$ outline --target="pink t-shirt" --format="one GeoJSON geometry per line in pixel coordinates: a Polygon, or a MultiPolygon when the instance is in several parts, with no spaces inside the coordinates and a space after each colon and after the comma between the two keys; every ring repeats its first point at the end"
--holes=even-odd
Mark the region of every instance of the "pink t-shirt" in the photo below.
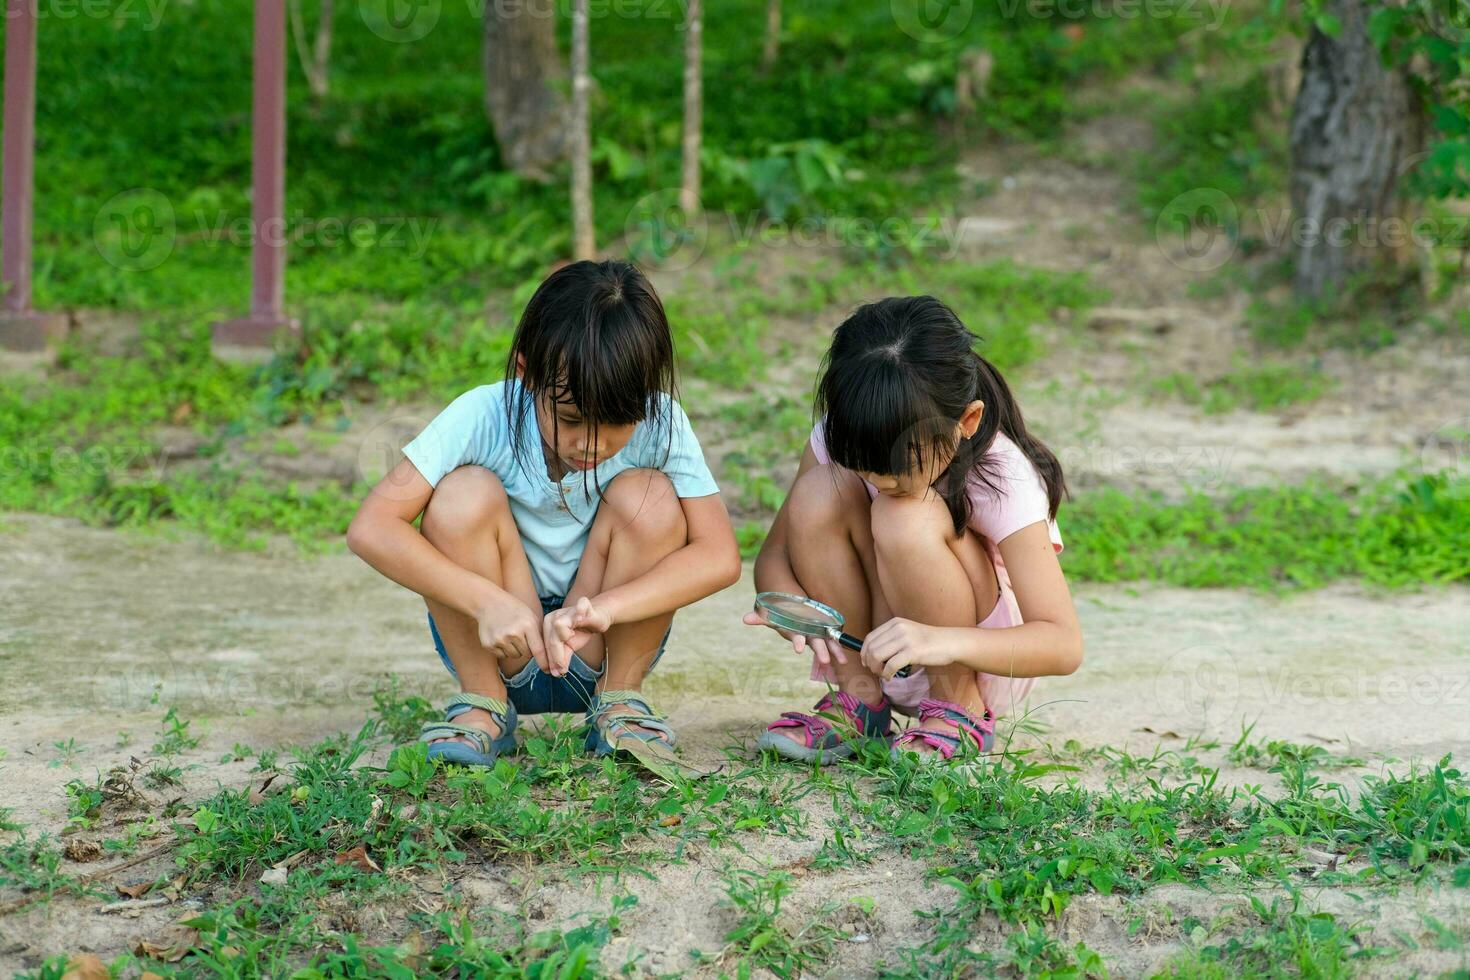
{"type": "MultiPolygon", "coordinates": [[[[991,490],[972,474],[968,483],[971,512],[968,526],[982,537],[994,567],[1001,592],[995,608],[978,626],[987,630],[1019,626],[1023,620],[997,544],[1024,527],[1044,520],[1055,551],[1061,553],[1063,544],[1056,522],[1048,517],[1048,500],[1045,485],[1029,459],[1004,433],[997,433],[987,454],[999,493],[991,490]]],[[[1025,697],[1034,686],[1035,678],[1012,678],[977,671],[977,685],[992,715],[1002,716],[1025,697]]],[[[915,667],[908,678],[894,678],[884,683],[884,692],[895,705],[912,713],[920,699],[928,696],[929,686],[923,667],[915,667]]],[[[822,425],[819,421],[811,433],[810,445],[818,464],[829,464],[822,425]]],[[[812,679],[832,681],[830,672],[814,662],[812,679]]],[[[876,488],[865,482],[870,499],[877,496],[876,488]]]]}

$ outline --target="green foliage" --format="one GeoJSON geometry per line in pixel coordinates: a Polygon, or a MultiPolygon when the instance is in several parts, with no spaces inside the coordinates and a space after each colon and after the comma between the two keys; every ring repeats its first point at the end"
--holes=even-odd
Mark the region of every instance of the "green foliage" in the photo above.
{"type": "Polygon", "coordinates": [[[1374,3],[1367,32],[1383,54],[1386,63],[1408,72],[1426,103],[1431,129],[1428,151],[1422,159],[1410,161],[1414,168],[1408,172],[1407,189],[1431,198],[1463,197],[1470,193],[1470,97],[1464,83],[1470,63],[1470,9],[1456,0],[1412,0],[1406,3],[1374,3]]]}
{"type": "Polygon", "coordinates": [[[1314,400],[1327,390],[1331,380],[1316,367],[1262,363],[1254,365],[1239,362],[1236,367],[1220,376],[1201,381],[1194,374],[1175,372],[1154,380],[1150,386],[1156,394],[1175,397],[1187,403],[1200,406],[1207,415],[1223,414],[1242,408],[1259,412],[1268,412],[1314,400]]]}
{"type": "Polygon", "coordinates": [[[1174,501],[1157,494],[1131,496],[1112,489],[1089,491],[1064,509],[1068,547],[1062,561],[1070,578],[1097,581],[1147,580],[1191,587],[1245,586],[1271,589],[1317,587],[1339,578],[1358,577],[1377,585],[1399,587],[1421,583],[1460,581],[1470,576],[1470,485],[1446,475],[1405,475],[1361,487],[1337,486],[1315,480],[1299,486],[1243,488],[1215,496],[1196,491],[1174,501]]]}
{"type": "MultiPolygon", "coordinates": [[[[1060,16],[979,4],[954,36],[919,38],[903,31],[891,5],[818,0],[787,10],[777,70],[759,72],[765,0],[735,0],[707,13],[705,28],[705,86],[705,208],[773,219],[888,218],[935,204],[953,181],[954,145],[934,132],[952,113],[961,52],[983,46],[996,60],[983,125],[1011,136],[1046,136],[1060,130],[1076,86],[1169,56],[1175,37],[1200,25],[1191,17],[1060,16]]],[[[37,304],[220,312],[245,305],[249,245],[250,97],[236,69],[250,49],[251,6],[244,0],[169,5],[157,16],[53,18],[38,73],[38,131],[46,135],[37,172],[37,304]],[[107,64],[106,85],[92,69],[107,64]]],[[[330,95],[312,98],[294,58],[288,58],[288,297],[474,306],[489,288],[517,286],[569,252],[569,208],[563,180],[533,183],[506,172],[483,106],[480,4],[437,4],[434,28],[417,41],[395,44],[339,8],[333,41],[330,95]]],[[[682,4],[635,4],[638,16],[598,15],[592,34],[596,98],[594,152],[598,240],[615,243],[628,230],[636,201],[678,185],[682,4]]]]}

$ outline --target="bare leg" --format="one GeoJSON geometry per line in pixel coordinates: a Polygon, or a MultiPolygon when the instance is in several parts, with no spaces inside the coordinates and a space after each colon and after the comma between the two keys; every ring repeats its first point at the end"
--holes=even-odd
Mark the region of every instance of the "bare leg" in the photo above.
{"type": "MultiPolygon", "coordinates": [[[[787,505],[790,524],[788,547],[793,571],[805,594],[833,606],[845,616],[847,632],[862,638],[874,625],[891,617],[886,603],[879,589],[869,515],[871,502],[859,477],[841,468],[823,465],[809,470],[794,485],[787,505]]],[[[873,706],[882,701],[880,679],[866,668],[856,654],[845,650],[846,664],[833,661],[832,668],[838,688],[873,706]]],[[[802,741],[796,729],[776,731],[802,741]]]]}
{"type": "MultiPolygon", "coordinates": [[[[930,494],[923,498],[879,497],[871,507],[878,580],[894,615],[933,626],[974,626],[988,616],[998,600],[998,582],[982,540],[970,529],[956,534],[947,508],[939,496],[930,494]]],[[[985,706],[977,686],[975,672],[960,664],[924,668],[933,697],[958,704],[978,716],[984,714],[985,706]]],[[[923,727],[950,731],[953,727],[933,720],[923,727]]]]}
{"type": "MultiPolygon", "coordinates": [[[[654,469],[633,469],[621,473],[606,486],[574,584],[564,602],[571,607],[583,596],[593,597],[601,592],[636,579],[688,542],[687,524],[676,491],[667,477],[654,469]]],[[[592,668],[605,667],[597,690],[639,690],[675,615],[671,612],[636,622],[615,624],[600,637],[595,637],[577,653],[592,668]]]]}
{"type": "MultiPolygon", "coordinates": [[[[540,614],[541,607],[533,585],[530,567],[509,509],[509,501],[501,481],[488,469],[466,465],[445,476],[436,488],[423,515],[421,530],[425,538],[454,562],[489,579],[540,614]]],[[[524,666],[525,660],[499,660],[480,645],[476,620],[433,600],[425,600],[464,691],[503,700],[508,696],[500,671],[510,674],[524,666]]],[[[499,727],[485,710],[474,708],[456,717],[454,721],[500,735],[499,727]]]]}

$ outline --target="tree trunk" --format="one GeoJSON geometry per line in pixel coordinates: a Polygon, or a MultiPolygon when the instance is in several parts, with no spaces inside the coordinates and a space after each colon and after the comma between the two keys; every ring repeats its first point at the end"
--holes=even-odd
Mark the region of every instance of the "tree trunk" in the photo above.
{"type": "Polygon", "coordinates": [[[682,178],[679,199],[680,208],[687,216],[700,211],[701,174],[700,161],[702,138],[702,0],[687,0],[684,76],[684,111],[682,153],[682,178]]]}
{"type": "Polygon", "coordinates": [[[589,115],[590,80],[588,67],[589,55],[589,21],[588,0],[572,0],[572,52],[571,193],[574,259],[592,259],[595,255],[591,186],[589,115]]]}
{"type": "Polygon", "coordinates": [[[568,114],[563,91],[567,76],[556,45],[554,5],[531,3],[494,3],[485,5],[483,54],[486,89],[485,104],[506,166],[520,176],[544,182],[550,180],[555,167],[566,158],[568,114]]]}
{"type": "Polygon", "coordinates": [[[782,22],[781,0],[767,0],[765,33],[760,70],[765,73],[773,68],[779,56],[780,37],[782,22]]]}
{"type": "Polygon", "coordinates": [[[1366,274],[1400,279],[1412,256],[1411,209],[1398,190],[1399,178],[1416,162],[1425,142],[1424,109],[1402,71],[1386,67],[1366,31],[1368,15],[1365,0],[1331,0],[1326,10],[1342,25],[1336,38],[1313,28],[1302,55],[1302,77],[1290,125],[1292,230],[1295,293],[1307,301],[1333,297],[1354,278],[1366,274]]]}

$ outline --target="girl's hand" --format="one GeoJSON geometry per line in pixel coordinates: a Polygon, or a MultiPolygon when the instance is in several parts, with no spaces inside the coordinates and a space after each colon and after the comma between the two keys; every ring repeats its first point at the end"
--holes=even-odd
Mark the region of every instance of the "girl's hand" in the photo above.
{"type": "Polygon", "coordinates": [[[771,626],[763,620],[756,611],[745,613],[741,621],[747,625],[769,627],[791,642],[794,652],[801,654],[809,647],[820,664],[825,667],[830,666],[834,659],[839,663],[847,664],[846,654],[840,644],[818,637],[808,637],[771,626]]]}
{"type": "Polygon", "coordinates": [[[594,635],[604,633],[613,623],[611,614],[603,607],[596,605],[589,597],[583,596],[574,607],[562,607],[546,615],[541,625],[548,663],[547,672],[554,676],[562,676],[567,672],[572,653],[584,647],[594,635]]]}
{"type": "Polygon", "coordinates": [[[895,676],[899,670],[911,666],[940,666],[954,662],[955,657],[946,644],[946,630],[896,617],[882,624],[867,635],[861,654],[863,663],[871,671],[886,680],[895,676]]]}
{"type": "Polygon", "coordinates": [[[536,613],[508,593],[502,592],[484,604],[476,616],[478,637],[482,647],[500,659],[533,658],[544,670],[547,662],[540,620],[536,613]]]}

